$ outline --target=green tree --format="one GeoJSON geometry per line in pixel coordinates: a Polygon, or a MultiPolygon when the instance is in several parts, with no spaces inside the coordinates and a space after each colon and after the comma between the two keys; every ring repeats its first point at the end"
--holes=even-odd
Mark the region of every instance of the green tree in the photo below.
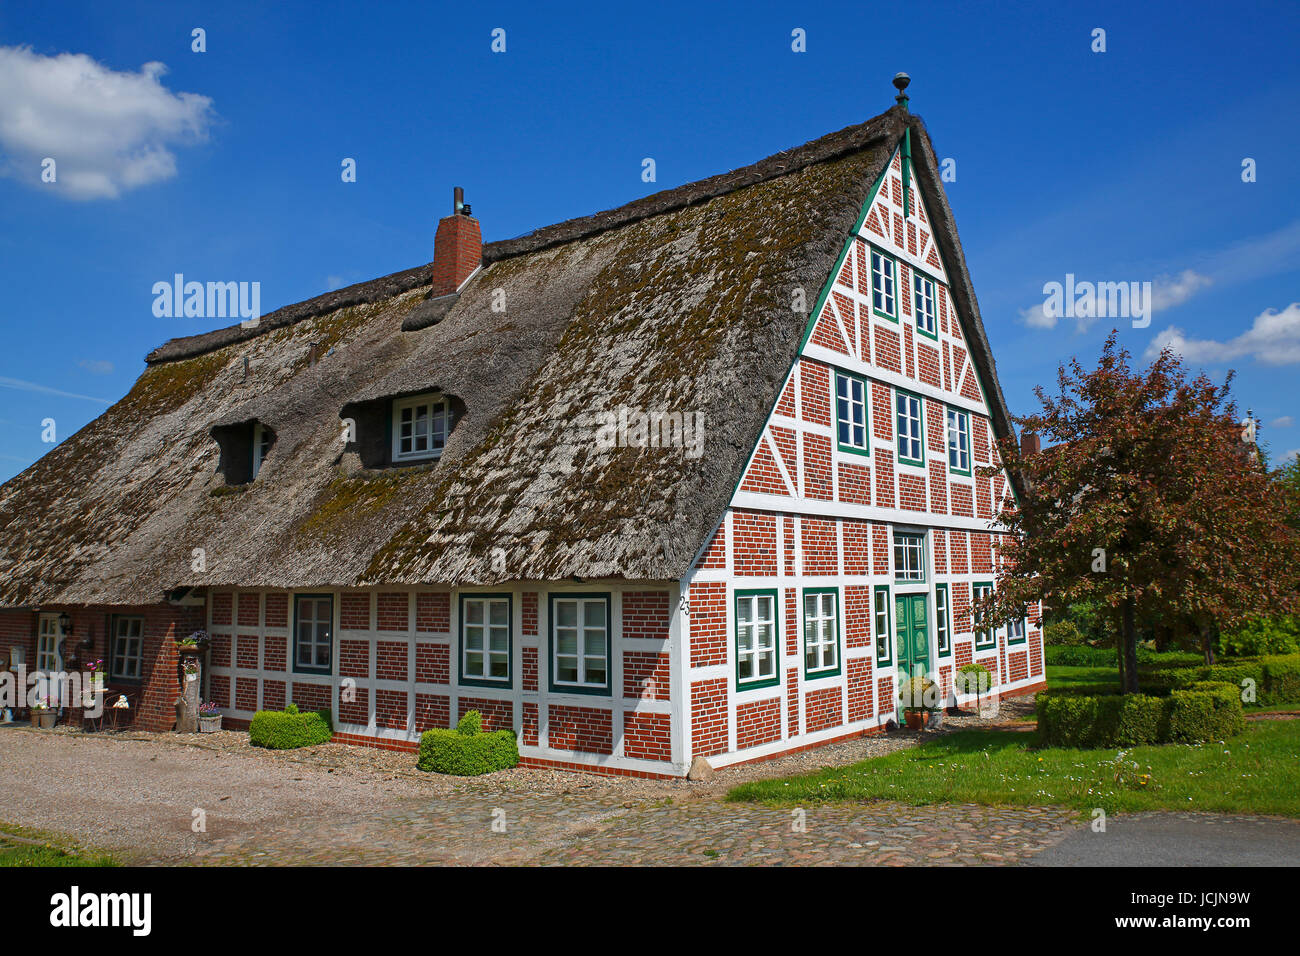
{"type": "Polygon", "coordinates": [[[1000,518],[1011,533],[1003,540],[996,593],[979,610],[997,623],[1019,616],[1025,604],[1038,599],[1058,607],[1094,601],[1117,626],[1121,681],[1126,692],[1137,692],[1136,648],[1139,622],[1158,622],[1170,628],[1192,628],[1210,660],[1218,627],[1250,615],[1284,613],[1294,608],[1300,537],[1286,519],[1297,512],[1292,491],[1267,475],[1228,398],[1232,375],[1219,387],[1203,373],[1191,379],[1180,360],[1167,349],[1144,371],[1135,371],[1111,332],[1096,370],[1084,369],[1076,358],[1058,370],[1059,396],[1036,389],[1042,412],[1016,419],[1018,426],[1041,435],[1052,447],[1026,456],[1013,440],[1000,443],[1002,462],[1020,481],[1019,501],[1003,510],[1000,518]]]}

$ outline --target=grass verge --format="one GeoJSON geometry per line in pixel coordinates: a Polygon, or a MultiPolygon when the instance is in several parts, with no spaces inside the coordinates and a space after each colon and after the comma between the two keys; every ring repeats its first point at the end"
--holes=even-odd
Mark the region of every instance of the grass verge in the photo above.
{"type": "Polygon", "coordinates": [[[9,824],[0,824],[0,867],[112,867],[121,865],[110,855],[89,850],[46,832],[9,824]]]}
{"type": "Polygon", "coordinates": [[[1148,810],[1191,810],[1300,817],[1300,721],[1252,722],[1241,735],[1219,744],[1150,746],[1118,750],[1035,749],[1036,735],[1006,731],[960,731],[916,747],[839,768],[743,784],[728,792],[728,801],[793,805],[813,802],[887,800],[910,804],[967,803],[990,805],[1065,806],[1087,811],[1100,807],[1109,813],[1148,810]]]}

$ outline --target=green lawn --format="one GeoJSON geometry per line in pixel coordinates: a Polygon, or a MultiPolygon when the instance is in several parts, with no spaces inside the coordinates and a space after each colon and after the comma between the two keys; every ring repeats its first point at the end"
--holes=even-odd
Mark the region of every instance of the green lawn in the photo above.
{"type": "Polygon", "coordinates": [[[1033,749],[1035,735],[1006,731],[961,731],[919,746],[845,767],[740,785],[729,792],[727,800],[796,805],[819,801],[889,800],[912,804],[960,803],[1067,806],[1086,812],[1099,807],[1112,812],[1165,809],[1272,814],[1300,817],[1300,721],[1252,722],[1242,734],[1222,744],[1147,746],[1122,751],[1104,750],[1033,749]]]}
{"type": "Polygon", "coordinates": [[[84,850],[43,832],[6,824],[0,824],[0,867],[107,867],[120,865],[111,856],[84,850]],[[27,842],[38,839],[39,843],[27,842]]]}
{"type": "Polygon", "coordinates": [[[1046,669],[1047,680],[1049,688],[1056,688],[1079,684],[1113,684],[1118,690],[1119,684],[1118,670],[1114,667],[1090,666],[1048,665],[1046,669]]]}

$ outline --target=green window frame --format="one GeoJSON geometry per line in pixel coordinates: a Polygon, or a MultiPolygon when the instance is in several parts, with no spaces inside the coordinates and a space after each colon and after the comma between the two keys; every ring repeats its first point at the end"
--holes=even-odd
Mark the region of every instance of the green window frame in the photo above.
{"type": "Polygon", "coordinates": [[[838,450],[869,457],[870,449],[869,409],[870,405],[868,380],[858,376],[838,371],[835,374],[833,404],[836,411],[836,433],[838,450]]]}
{"type": "Polygon", "coordinates": [[[936,656],[940,658],[950,657],[952,652],[950,599],[949,588],[947,584],[940,583],[935,585],[935,620],[936,656]]]}
{"type": "Polygon", "coordinates": [[[976,622],[974,606],[984,596],[993,592],[993,583],[990,581],[972,582],[972,626],[974,633],[974,646],[976,650],[985,650],[997,648],[997,639],[996,630],[989,628],[979,629],[976,622]]]}
{"type": "Polygon", "coordinates": [[[805,588],[802,593],[803,611],[803,654],[805,679],[815,679],[836,676],[841,673],[840,627],[839,596],[837,587],[823,588],[805,588]]]}
{"type": "Polygon", "coordinates": [[[912,584],[923,583],[926,579],[926,536],[925,532],[905,531],[895,531],[893,535],[894,565],[894,580],[898,583],[912,584]]]}
{"type": "Polygon", "coordinates": [[[459,596],[458,633],[458,683],[467,686],[508,688],[513,688],[513,595],[509,593],[466,593],[459,596]],[[495,677],[492,672],[495,666],[504,662],[504,674],[495,677]],[[504,650],[498,640],[502,628],[505,632],[504,650]],[[504,624],[497,610],[504,607],[504,624]]]}
{"type": "Polygon", "coordinates": [[[946,414],[948,463],[950,472],[966,476],[971,476],[971,456],[972,450],[970,413],[963,410],[947,407],[946,414]]]}
{"type": "Polygon", "coordinates": [[[111,638],[109,644],[109,655],[108,678],[116,682],[134,684],[144,682],[144,657],[145,623],[143,616],[133,615],[113,615],[111,638]]]}
{"type": "Polygon", "coordinates": [[[874,246],[869,245],[869,267],[871,275],[871,296],[873,313],[895,322],[898,322],[898,281],[899,269],[897,261],[893,257],[874,246]]]}
{"type": "Polygon", "coordinates": [[[1009,622],[1007,627],[1008,639],[1008,645],[1017,645],[1025,643],[1027,638],[1027,626],[1025,616],[1009,622]]]}
{"type": "Polygon", "coordinates": [[[921,396],[902,389],[895,389],[895,425],[897,458],[900,463],[924,467],[925,459],[924,422],[925,404],[921,396]]]}
{"type": "Polygon", "coordinates": [[[937,310],[937,287],[933,279],[913,268],[913,305],[916,327],[919,334],[938,340],[937,310]]]}
{"type": "Polygon", "coordinates": [[[583,593],[557,592],[548,594],[549,620],[549,649],[548,683],[551,693],[612,696],[612,601],[610,592],[583,593]],[[557,680],[561,662],[572,658],[574,679],[557,680]],[[574,613],[571,618],[563,606],[572,604],[574,613]],[[594,673],[602,676],[600,680],[590,680],[594,673]],[[565,643],[571,630],[573,643],[565,643]]]}
{"type": "Polygon", "coordinates": [[[327,675],[333,674],[334,616],[334,604],[333,595],[328,593],[295,593],[294,598],[294,628],[292,636],[292,673],[327,675]],[[304,618],[304,602],[310,602],[310,615],[304,618]],[[304,663],[304,649],[308,652],[304,663]],[[324,623],[324,635],[320,632],[324,623]]]}
{"type": "Polygon", "coordinates": [[[873,592],[873,619],[876,659],[877,666],[888,666],[892,664],[892,646],[890,642],[890,618],[891,608],[890,587],[886,585],[876,585],[873,592]]]}
{"type": "Polygon", "coordinates": [[[744,690],[774,686],[780,684],[780,636],[778,602],[778,591],[774,589],[746,589],[734,591],[734,644],[736,659],[736,690],[744,690]],[[764,641],[764,628],[768,639],[764,641]]]}

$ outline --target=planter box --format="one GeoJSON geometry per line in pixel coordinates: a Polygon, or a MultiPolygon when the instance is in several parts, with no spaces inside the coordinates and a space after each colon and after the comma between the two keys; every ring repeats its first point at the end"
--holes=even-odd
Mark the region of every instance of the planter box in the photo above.
{"type": "Polygon", "coordinates": [[[213,716],[204,716],[200,715],[198,719],[200,733],[211,733],[220,731],[222,727],[222,715],[218,714],[213,716]]]}

